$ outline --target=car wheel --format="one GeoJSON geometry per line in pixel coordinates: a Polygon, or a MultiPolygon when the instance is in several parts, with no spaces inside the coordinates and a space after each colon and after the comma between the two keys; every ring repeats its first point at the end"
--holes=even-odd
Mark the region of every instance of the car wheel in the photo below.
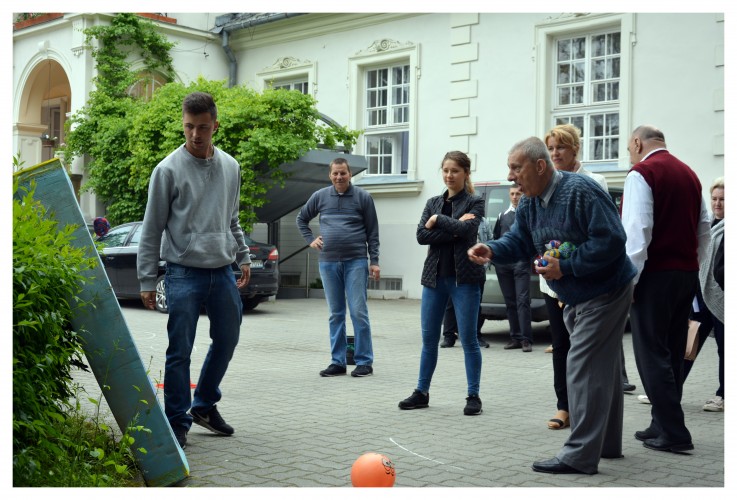
{"type": "Polygon", "coordinates": [[[155,308],[160,312],[166,314],[168,313],[168,309],[166,296],[165,289],[165,277],[166,276],[162,275],[157,278],[156,285],[156,291],[155,308]]]}
{"type": "Polygon", "coordinates": [[[251,298],[243,298],[243,303],[244,311],[250,311],[256,308],[261,302],[262,301],[260,297],[253,297],[251,298]]]}

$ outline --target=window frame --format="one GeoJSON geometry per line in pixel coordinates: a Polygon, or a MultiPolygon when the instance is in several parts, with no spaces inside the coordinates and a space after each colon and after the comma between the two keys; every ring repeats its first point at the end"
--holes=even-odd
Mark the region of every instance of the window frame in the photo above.
{"type": "Polygon", "coordinates": [[[311,86],[308,80],[307,75],[302,78],[293,78],[286,80],[272,80],[269,86],[269,88],[277,90],[278,89],[288,90],[293,91],[298,91],[306,95],[310,95],[310,88],[311,86]],[[307,89],[306,93],[303,88],[302,90],[293,87],[297,85],[305,85],[307,89]],[[284,87],[289,87],[285,89],[284,87]]]}
{"type": "Polygon", "coordinates": [[[129,96],[137,99],[141,99],[148,103],[153,97],[153,95],[157,89],[167,84],[168,82],[164,74],[157,71],[143,70],[137,74],[138,79],[127,88],[126,92],[129,96]],[[135,91],[137,89],[141,89],[145,92],[141,93],[135,91]]]}
{"type": "Polygon", "coordinates": [[[308,87],[308,96],[317,97],[317,63],[312,61],[302,60],[292,57],[281,57],[271,66],[267,67],[256,73],[256,77],[262,91],[273,87],[273,83],[280,84],[285,83],[306,82],[308,87]]]}
{"type": "MultiPolygon", "coordinates": [[[[600,169],[615,169],[628,168],[629,164],[626,148],[628,132],[632,127],[631,107],[625,103],[631,102],[632,86],[632,48],[634,37],[634,13],[624,14],[593,14],[582,16],[573,16],[546,20],[536,26],[537,80],[536,96],[538,113],[537,126],[541,137],[561,119],[583,116],[585,126],[582,144],[583,153],[581,157],[582,164],[600,169]],[[557,106],[557,41],[564,38],[586,37],[588,39],[599,34],[610,33],[615,31],[620,33],[619,95],[617,100],[594,104],[589,98],[583,105],[557,106]],[[609,114],[618,112],[618,135],[615,140],[605,139],[618,150],[617,159],[593,160],[589,152],[591,148],[590,118],[595,115],[609,114]]],[[[593,81],[590,75],[586,77],[585,84],[590,87],[593,81]]],[[[589,65],[592,58],[590,54],[585,60],[589,65]]],[[[586,88],[585,93],[591,92],[590,88],[586,88]]]]}
{"type": "MultiPolygon", "coordinates": [[[[357,54],[349,59],[349,82],[351,106],[349,116],[350,128],[363,131],[356,145],[356,154],[365,155],[370,164],[370,155],[368,149],[368,136],[393,136],[394,144],[399,144],[406,151],[404,166],[402,160],[403,154],[394,152],[392,158],[392,173],[369,173],[369,169],[359,175],[367,183],[379,181],[385,178],[398,181],[407,180],[412,181],[416,180],[416,161],[417,123],[416,112],[419,51],[419,46],[411,43],[401,44],[393,40],[376,40],[369,48],[357,54]],[[386,68],[391,72],[393,67],[408,66],[409,76],[406,86],[409,93],[409,99],[407,105],[407,123],[395,124],[390,119],[386,126],[369,127],[366,120],[367,104],[367,76],[369,71],[386,68]]],[[[388,104],[392,102],[392,88],[390,84],[387,91],[388,104]]],[[[386,107],[388,113],[392,112],[392,105],[386,107]]],[[[413,185],[410,190],[415,191],[417,187],[413,185]]]]}

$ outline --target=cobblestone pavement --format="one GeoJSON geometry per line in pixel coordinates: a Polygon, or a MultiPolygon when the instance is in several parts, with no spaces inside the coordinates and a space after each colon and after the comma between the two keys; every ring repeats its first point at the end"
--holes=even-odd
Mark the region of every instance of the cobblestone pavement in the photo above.
{"type": "MultiPolygon", "coordinates": [[[[642,389],[634,360],[630,333],[625,333],[626,368],[638,390],[625,396],[623,459],[601,461],[598,475],[550,475],[531,472],[532,461],[554,457],[570,431],[549,431],[545,423],[556,412],[552,380],[552,356],[543,351],[550,344],[545,322],[533,326],[536,339],[532,353],[502,349],[508,340],[506,322],[487,322],[482,331],[491,348],[482,349],[483,363],[480,395],[485,409],[480,416],[463,416],[466,388],[462,346],[441,350],[430,393],[430,408],[403,412],[396,405],[416,388],[420,353],[419,300],[370,300],[369,305],[375,355],[374,376],[362,378],[347,376],[323,378],[317,374],[330,363],[326,303],[320,299],[282,299],[261,304],[257,309],[244,315],[240,342],[221,388],[224,396],[217,408],[236,431],[232,437],[219,437],[196,425],[190,430],[186,452],[192,476],[179,484],[190,487],[350,487],[350,466],[359,455],[371,451],[385,454],[394,462],[397,472],[396,487],[725,487],[724,413],[702,412],[702,405],[718,386],[716,343],[708,339],[684,388],[683,407],[696,450],[691,455],[649,451],[632,435],[649,424],[650,406],[637,402],[642,389]]],[[[146,310],[135,301],[122,304],[123,312],[143,360],[155,382],[163,381],[164,356],[167,344],[166,315],[146,310]]],[[[192,380],[196,382],[209,343],[207,315],[201,315],[192,363],[192,380]]],[[[100,393],[93,377],[81,373],[78,378],[93,394],[100,393]]],[[[711,496],[726,491],[713,489],[706,493],[711,496]]]]}

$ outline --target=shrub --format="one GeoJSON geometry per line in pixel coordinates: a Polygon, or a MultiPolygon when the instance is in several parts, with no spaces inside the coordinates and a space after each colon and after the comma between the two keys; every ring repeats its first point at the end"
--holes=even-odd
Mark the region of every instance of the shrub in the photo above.
{"type": "Polygon", "coordinates": [[[83,306],[76,298],[84,282],[80,273],[94,265],[93,259],[85,258],[83,250],[70,246],[71,234],[75,228],[70,226],[59,228],[44,207],[33,198],[33,189],[18,188],[16,181],[13,192],[22,195],[13,201],[13,450],[14,486],[37,485],[42,471],[40,465],[53,463],[63,455],[63,448],[68,444],[58,428],[66,422],[66,415],[70,407],[68,402],[74,393],[70,371],[73,365],[83,366],[81,338],[70,326],[70,319],[75,307],[83,306]]]}

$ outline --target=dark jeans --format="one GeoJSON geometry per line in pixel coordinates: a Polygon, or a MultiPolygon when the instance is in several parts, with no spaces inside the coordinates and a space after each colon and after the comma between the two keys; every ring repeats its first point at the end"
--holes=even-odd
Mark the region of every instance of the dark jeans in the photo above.
{"type": "MultiPolygon", "coordinates": [[[[700,311],[697,313],[692,310],[690,319],[700,322],[698,333],[698,339],[697,356],[713,329],[719,357],[719,386],[716,392],[716,395],[724,398],[724,324],[715,317],[707,307],[703,300],[700,289],[697,292],[697,299],[700,311]]],[[[695,360],[684,360],[684,384],[686,380],[695,360]]]]}
{"type": "Polygon", "coordinates": [[[167,324],[169,343],[166,353],[164,380],[164,393],[165,413],[172,427],[191,428],[193,418],[187,413],[192,407],[206,414],[221,398],[220,385],[238,343],[242,316],[242,303],[230,265],[215,269],[196,268],[167,263],[165,285],[169,312],[167,324]],[[192,398],[190,386],[190,357],[194,344],[197,324],[204,305],[210,322],[210,333],[211,343],[202,366],[196,388],[192,398]]]}
{"type": "Polygon", "coordinates": [[[504,297],[510,329],[510,339],[521,341],[526,340],[532,343],[531,313],[529,288],[530,282],[530,263],[526,261],[521,261],[510,266],[502,265],[496,265],[495,269],[501,290],[504,297]]]}
{"type": "Polygon", "coordinates": [[[563,310],[558,303],[558,299],[543,293],[548,313],[551,332],[551,337],[553,349],[552,355],[553,361],[553,376],[554,388],[557,399],[557,409],[560,410],[568,411],[569,407],[566,380],[566,368],[567,358],[570,347],[570,340],[569,333],[565,325],[563,318],[563,310]]]}
{"type": "MultiPolygon", "coordinates": [[[[448,300],[443,319],[443,336],[448,337],[455,337],[459,332],[454,308],[452,300],[448,300]]],[[[479,314],[477,324],[477,337],[481,339],[481,330],[485,320],[481,314],[479,308],[479,314]]],[[[483,293],[485,282],[480,282],[480,299],[483,295],[483,293]]]]}

